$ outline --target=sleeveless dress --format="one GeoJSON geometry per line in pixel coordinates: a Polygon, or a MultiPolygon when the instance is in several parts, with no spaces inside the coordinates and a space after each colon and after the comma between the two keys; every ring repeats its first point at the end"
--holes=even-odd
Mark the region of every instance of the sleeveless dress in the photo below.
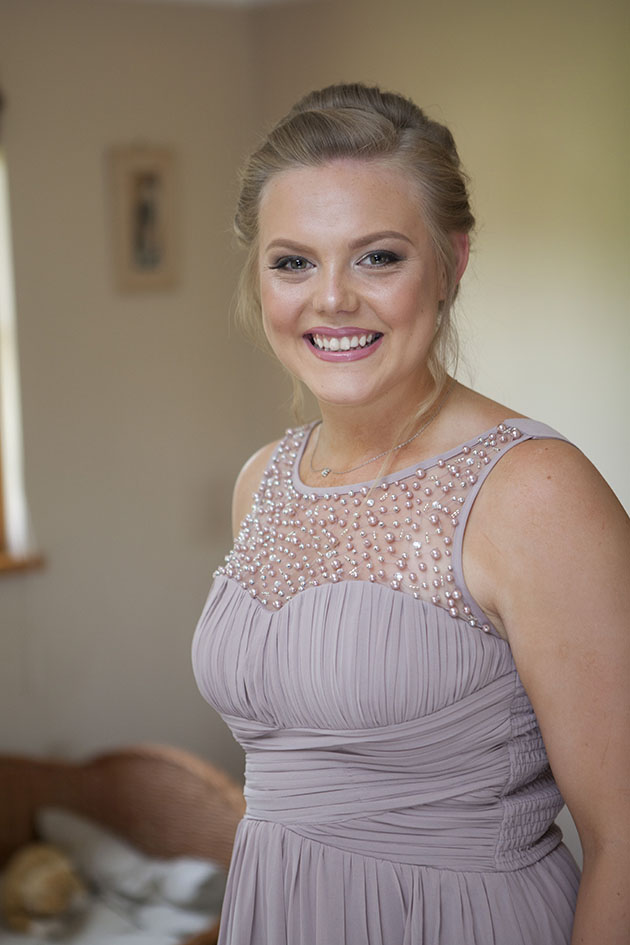
{"type": "Polygon", "coordinates": [[[222,716],[246,752],[246,813],[238,828],[222,916],[220,945],[569,945],[579,874],[553,820],[564,804],[552,776],[534,712],[518,676],[509,647],[471,597],[462,572],[462,546],[467,517],[486,476],[507,451],[528,438],[562,438],[540,422],[513,419],[445,454],[371,483],[331,488],[305,486],[298,469],[312,426],[289,430],[273,455],[231,554],[217,572],[193,640],[193,666],[200,692],[222,716]]]}

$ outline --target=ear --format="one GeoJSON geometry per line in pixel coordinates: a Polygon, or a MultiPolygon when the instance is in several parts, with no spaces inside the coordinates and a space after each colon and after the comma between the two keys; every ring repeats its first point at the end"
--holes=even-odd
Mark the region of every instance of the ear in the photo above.
{"type": "Polygon", "coordinates": [[[456,262],[455,273],[455,279],[457,285],[460,281],[466,269],[469,257],[470,247],[469,237],[467,233],[453,232],[450,237],[455,253],[456,262]]]}
{"type": "MultiPolygon", "coordinates": [[[[455,261],[454,272],[454,293],[456,293],[457,287],[461,279],[466,268],[469,256],[469,238],[466,233],[458,232],[453,232],[448,235],[453,248],[455,261]]],[[[440,282],[439,286],[440,296],[440,302],[444,302],[447,292],[447,285],[446,274],[443,268],[440,266],[440,282]]]]}

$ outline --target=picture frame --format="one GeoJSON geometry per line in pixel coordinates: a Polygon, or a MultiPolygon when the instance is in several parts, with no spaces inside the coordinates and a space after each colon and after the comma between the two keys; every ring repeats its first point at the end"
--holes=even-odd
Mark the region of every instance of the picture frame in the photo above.
{"type": "Polygon", "coordinates": [[[176,212],[176,187],[175,158],[171,149],[159,147],[126,146],[111,148],[109,155],[109,168],[112,226],[112,251],[115,279],[118,289],[123,292],[165,291],[176,287],[179,277],[179,260],[176,212]]]}

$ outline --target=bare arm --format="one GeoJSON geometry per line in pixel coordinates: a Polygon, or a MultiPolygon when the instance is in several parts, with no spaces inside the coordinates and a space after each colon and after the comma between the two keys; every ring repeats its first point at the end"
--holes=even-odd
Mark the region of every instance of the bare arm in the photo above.
{"type": "Polygon", "coordinates": [[[554,776],[576,823],[584,853],[584,865],[571,945],[628,945],[630,938],[628,905],[630,900],[630,761],[628,752],[630,656],[630,522],[610,489],[581,453],[560,441],[531,441],[516,447],[498,464],[479,497],[471,515],[464,562],[472,591],[506,632],[520,676],[536,712],[554,776]]]}

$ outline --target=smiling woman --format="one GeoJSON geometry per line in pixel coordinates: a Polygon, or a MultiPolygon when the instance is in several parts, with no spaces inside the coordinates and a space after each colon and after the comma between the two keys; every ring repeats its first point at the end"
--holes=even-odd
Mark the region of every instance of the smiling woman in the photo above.
{"type": "Polygon", "coordinates": [[[222,714],[246,752],[246,815],[238,828],[221,926],[220,945],[597,945],[626,943],[630,851],[617,826],[628,821],[627,682],[630,665],[627,641],[629,522],[609,488],[580,452],[551,428],[465,388],[449,375],[449,352],[454,351],[451,310],[466,265],[473,219],[457,151],[450,133],[404,97],[359,85],[342,85],[309,94],[275,127],[244,168],[235,229],[248,250],[239,307],[263,333],[282,365],[317,397],[321,417],[254,453],[237,480],[233,506],[235,545],[217,573],[194,637],[193,664],[202,695],[222,714]],[[565,800],[575,818],[585,853],[582,878],[554,821],[565,800]]]}

